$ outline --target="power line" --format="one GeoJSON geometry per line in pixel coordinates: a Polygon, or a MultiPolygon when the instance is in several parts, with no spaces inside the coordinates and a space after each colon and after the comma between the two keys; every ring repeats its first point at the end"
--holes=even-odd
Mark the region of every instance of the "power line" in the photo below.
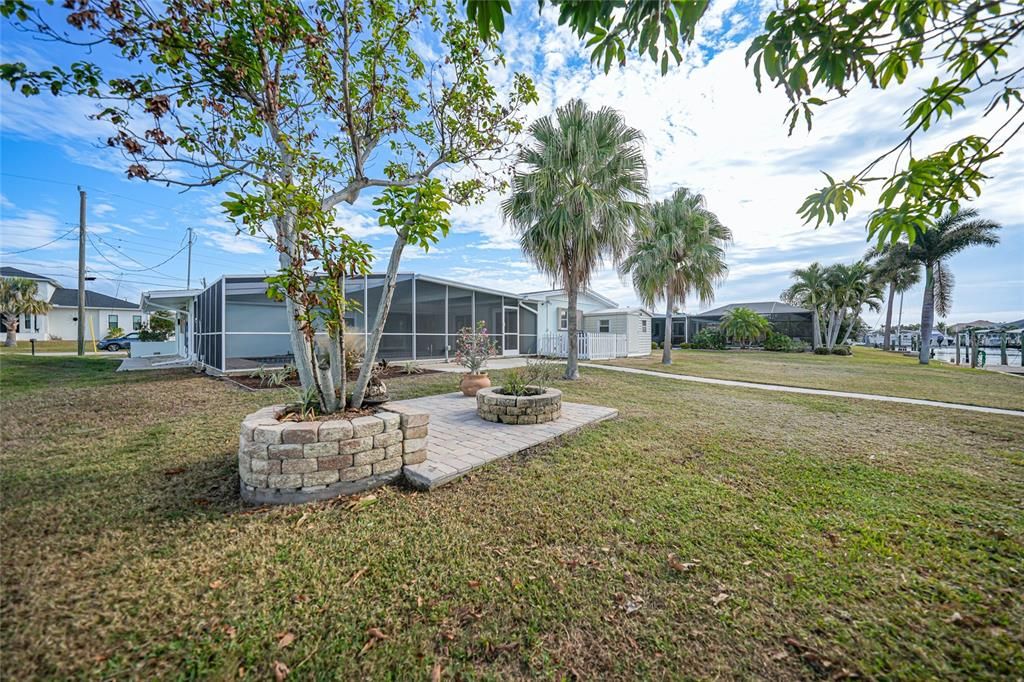
{"type": "Polygon", "coordinates": [[[91,191],[129,201],[154,207],[163,210],[168,210],[170,207],[131,197],[124,196],[116,193],[90,186],[81,185],[80,183],[75,183],[31,176],[6,172],[0,172],[0,176],[8,177],[51,184],[69,186],[82,187],[91,191]]]}
{"type": "Polygon", "coordinates": [[[13,251],[0,254],[0,256],[6,256],[19,254],[28,252],[43,248],[63,239],[76,230],[72,228],[58,237],[38,246],[33,247],[16,251],[13,251]]]}
{"type": "MultiPolygon", "coordinates": [[[[153,271],[172,260],[178,255],[184,251],[186,247],[182,247],[169,257],[163,261],[155,265],[136,269],[125,268],[107,258],[92,240],[93,235],[88,235],[88,238],[94,249],[103,259],[119,270],[126,272],[138,272],[153,271]]],[[[145,265],[116,248],[97,236],[99,240],[125,257],[139,265],[145,265]]],[[[166,273],[161,273],[157,270],[156,274],[161,274],[168,276],[166,273]]]]}

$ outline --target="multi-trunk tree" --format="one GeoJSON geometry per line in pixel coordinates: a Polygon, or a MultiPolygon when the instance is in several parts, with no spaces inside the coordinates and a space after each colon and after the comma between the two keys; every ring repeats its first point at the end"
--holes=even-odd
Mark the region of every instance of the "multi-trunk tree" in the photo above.
{"type": "Polygon", "coordinates": [[[319,264],[331,280],[367,269],[369,252],[335,224],[335,209],[342,203],[357,204],[366,192],[373,193],[381,223],[394,229],[396,236],[373,332],[351,401],[359,406],[388,311],[401,255],[407,244],[427,248],[446,232],[448,205],[475,201],[501,181],[492,162],[505,156],[509,139],[521,130],[520,111],[537,97],[529,78],[515,74],[503,92],[489,81],[490,69],[505,62],[494,41],[482,38],[474,24],[461,19],[454,3],[429,0],[313,0],[304,4],[287,0],[172,0],[156,5],[138,0],[80,0],[65,4],[63,10],[34,6],[23,0],[2,0],[0,12],[18,27],[47,39],[89,47],[85,61],[39,70],[20,63],[0,66],[0,76],[26,95],[48,92],[89,96],[105,103],[99,117],[114,126],[108,143],[126,154],[128,176],[182,187],[233,185],[226,211],[241,229],[267,238],[277,250],[280,269],[274,288],[286,298],[295,363],[304,389],[316,392],[322,409],[333,410],[344,404],[344,291],[309,275],[310,265],[319,264]],[[325,332],[329,339],[326,358],[317,353],[316,335],[325,332]]]}

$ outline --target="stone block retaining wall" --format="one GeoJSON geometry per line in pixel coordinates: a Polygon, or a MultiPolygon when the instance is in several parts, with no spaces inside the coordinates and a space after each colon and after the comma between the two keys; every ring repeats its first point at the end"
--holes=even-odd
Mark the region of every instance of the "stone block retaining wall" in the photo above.
{"type": "Polygon", "coordinates": [[[549,388],[539,395],[523,396],[505,395],[495,392],[501,387],[493,387],[479,390],[476,395],[478,416],[488,421],[509,424],[536,424],[552,421],[561,417],[561,391],[549,388]]]}
{"type": "Polygon", "coordinates": [[[424,462],[427,456],[426,442],[429,425],[429,414],[406,406],[387,406],[373,415],[351,418],[301,422],[279,421],[286,407],[277,405],[262,409],[245,417],[241,427],[238,459],[242,500],[254,503],[298,503],[358,493],[391,481],[401,476],[403,466],[424,462]]]}

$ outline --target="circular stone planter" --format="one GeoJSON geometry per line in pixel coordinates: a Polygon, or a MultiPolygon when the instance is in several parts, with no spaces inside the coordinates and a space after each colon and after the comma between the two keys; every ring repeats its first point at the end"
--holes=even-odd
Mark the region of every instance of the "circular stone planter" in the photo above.
{"type": "Polygon", "coordinates": [[[426,461],[429,413],[399,404],[390,404],[373,415],[317,421],[279,421],[285,413],[285,405],[267,407],[247,416],[241,426],[238,460],[242,500],[259,504],[294,504],[354,494],[385,484],[402,476],[404,466],[426,461]]]}
{"type": "Polygon", "coordinates": [[[536,394],[521,396],[500,394],[501,387],[479,389],[476,395],[478,416],[488,421],[507,424],[536,424],[552,421],[561,417],[561,391],[552,388],[538,389],[536,394]]]}

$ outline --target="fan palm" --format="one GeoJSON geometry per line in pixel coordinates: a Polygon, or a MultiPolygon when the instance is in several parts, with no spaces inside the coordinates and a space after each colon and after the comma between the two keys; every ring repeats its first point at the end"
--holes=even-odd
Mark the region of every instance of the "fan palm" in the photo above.
{"type": "Polygon", "coordinates": [[[7,330],[5,346],[12,347],[17,345],[17,333],[19,329],[19,319],[25,315],[34,315],[45,314],[50,308],[50,304],[37,298],[38,294],[38,287],[37,282],[26,278],[12,277],[0,279],[0,313],[7,330]]]}
{"type": "Polygon", "coordinates": [[[665,301],[665,335],[662,364],[671,365],[671,334],[673,310],[685,304],[687,295],[693,292],[704,305],[713,301],[715,286],[724,279],[728,271],[724,256],[725,245],[732,239],[731,231],[708,209],[703,195],[681,187],[670,197],[651,206],[649,220],[636,230],[631,254],[623,261],[621,272],[631,275],[633,284],[642,303],[653,307],[660,299],[665,301]]]}
{"type": "Polygon", "coordinates": [[[880,287],[872,278],[872,269],[863,261],[858,261],[852,264],[835,264],[826,268],[826,280],[828,287],[826,302],[827,313],[826,317],[825,344],[830,351],[839,341],[839,333],[845,329],[845,333],[841,343],[846,343],[862,309],[866,305],[875,310],[880,310],[882,292],[880,287]]]}
{"type": "Polygon", "coordinates": [[[873,263],[873,274],[875,281],[882,285],[888,285],[889,291],[883,341],[883,349],[891,350],[892,317],[894,302],[897,294],[902,294],[919,283],[921,275],[920,263],[909,258],[909,246],[903,242],[897,242],[880,247],[875,247],[869,250],[865,258],[873,263]]]}
{"type": "Polygon", "coordinates": [[[572,100],[550,116],[541,117],[529,127],[531,141],[519,152],[512,182],[512,194],[503,203],[503,212],[518,234],[523,251],[536,267],[566,289],[568,301],[568,351],[566,379],[578,379],[577,299],[579,290],[587,286],[593,272],[606,257],[617,265],[629,250],[632,230],[646,220],[647,177],[642,148],[642,133],[626,125],[619,112],[607,107],[592,112],[582,101],[572,100]]]}
{"type": "Polygon", "coordinates": [[[829,296],[829,289],[826,270],[820,263],[816,262],[805,268],[798,268],[791,273],[796,282],[780,294],[783,301],[812,310],[812,348],[816,349],[823,345],[821,333],[821,324],[822,308],[829,296]]]}
{"type": "Polygon", "coordinates": [[[726,335],[735,339],[742,345],[744,341],[751,343],[772,328],[767,319],[748,308],[738,307],[727,311],[722,320],[720,327],[726,335]]]}
{"type": "Polygon", "coordinates": [[[908,248],[908,255],[910,259],[923,265],[925,272],[925,286],[922,308],[919,362],[927,365],[930,357],[930,340],[936,310],[943,316],[948,315],[952,304],[953,275],[945,261],[953,255],[972,246],[995,246],[1000,242],[997,232],[1002,227],[998,222],[978,217],[978,211],[974,209],[965,209],[955,213],[944,214],[930,229],[916,231],[914,242],[908,248]]]}

